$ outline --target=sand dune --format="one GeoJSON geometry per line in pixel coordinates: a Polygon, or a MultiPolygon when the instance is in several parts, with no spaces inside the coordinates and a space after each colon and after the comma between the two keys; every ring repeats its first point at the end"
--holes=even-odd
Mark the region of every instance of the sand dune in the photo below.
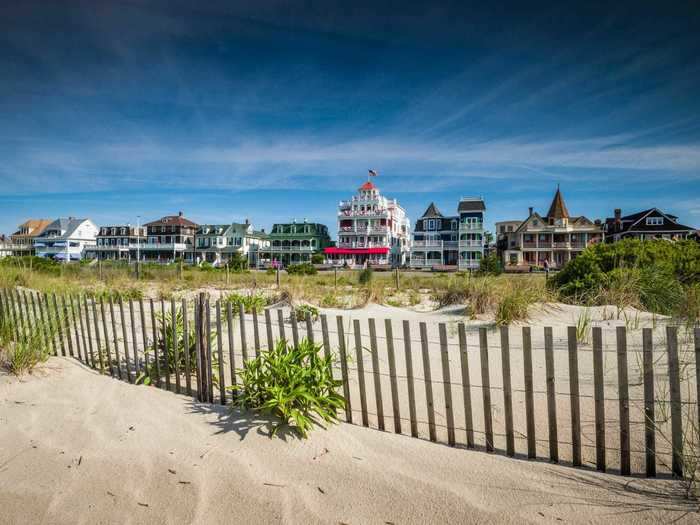
{"type": "Polygon", "coordinates": [[[319,523],[444,523],[548,521],[562,520],[582,522],[695,520],[691,505],[675,495],[681,488],[673,481],[627,478],[443,446],[389,433],[343,424],[313,433],[309,440],[267,438],[262,420],[221,407],[197,404],[189,398],[148,387],[131,385],[100,375],[67,358],[52,358],[33,375],[20,380],[9,375],[0,376],[0,505],[3,523],[246,523],[258,522],[319,523]]]}

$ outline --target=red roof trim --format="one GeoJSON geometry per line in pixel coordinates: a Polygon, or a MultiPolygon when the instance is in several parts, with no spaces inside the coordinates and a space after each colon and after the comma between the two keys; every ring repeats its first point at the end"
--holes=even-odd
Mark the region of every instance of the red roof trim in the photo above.
{"type": "Polygon", "coordinates": [[[389,247],[366,248],[348,248],[328,247],[324,249],[326,254],[333,255],[335,254],[340,255],[358,255],[365,254],[363,255],[376,254],[387,254],[389,250],[389,247]]]}
{"type": "Polygon", "coordinates": [[[371,181],[367,181],[358,189],[363,190],[370,190],[377,189],[377,188],[371,181]]]}

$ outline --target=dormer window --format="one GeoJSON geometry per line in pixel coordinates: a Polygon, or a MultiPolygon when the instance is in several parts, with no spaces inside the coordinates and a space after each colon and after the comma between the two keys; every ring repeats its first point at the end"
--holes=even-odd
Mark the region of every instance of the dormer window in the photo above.
{"type": "Polygon", "coordinates": [[[647,217],[646,220],[646,225],[653,226],[659,226],[663,225],[663,218],[661,217],[647,217]]]}

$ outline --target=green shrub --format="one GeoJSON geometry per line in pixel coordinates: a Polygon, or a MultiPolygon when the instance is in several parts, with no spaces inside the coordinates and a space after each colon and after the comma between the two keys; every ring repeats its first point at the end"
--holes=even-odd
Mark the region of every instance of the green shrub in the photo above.
{"type": "Polygon", "coordinates": [[[359,272],[358,281],[360,285],[367,285],[372,281],[373,277],[373,269],[369,266],[359,272]]]}
{"type": "Polygon", "coordinates": [[[291,275],[314,275],[317,273],[317,269],[310,263],[302,263],[298,264],[293,264],[289,265],[286,269],[287,273],[291,275]]]}
{"type": "Polygon", "coordinates": [[[238,313],[240,304],[243,304],[245,314],[254,312],[258,313],[262,313],[267,303],[266,297],[259,293],[251,293],[247,295],[238,294],[234,292],[225,297],[224,302],[228,302],[231,303],[234,313],[238,313]]]}
{"type": "Polygon", "coordinates": [[[317,307],[307,304],[296,306],[294,310],[296,318],[301,321],[306,321],[308,316],[312,321],[316,321],[319,317],[319,311],[317,307]]]}
{"type": "Polygon", "coordinates": [[[266,275],[274,275],[276,272],[275,268],[271,267],[268,267],[266,270],[266,275]]]}
{"type": "Polygon", "coordinates": [[[241,384],[229,388],[235,392],[238,405],[246,409],[254,409],[278,418],[279,422],[272,425],[270,435],[274,436],[282,427],[288,427],[304,439],[315,424],[332,423],[337,421],[337,410],[344,408],[345,399],[335,391],[343,384],[332,377],[332,357],[322,357],[321,345],[316,345],[304,338],[297,347],[289,346],[283,340],[271,349],[262,352],[257,358],[247,361],[239,371],[241,384]]]}
{"type": "Polygon", "coordinates": [[[496,253],[493,253],[489,255],[481,258],[480,262],[479,271],[480,274],[489,275],[500,275],[503,271],[502,264],[496,253]]]}
{"type": "Polygon", "coordinates": [[[216,269],[210,262],[206,261],[203,261],[199,266],[200,271],[207,272],[211,272],[216,270],[216,269]]]}
{"type": "Polygon", "coordinates": [[[232,271],[237,273],[248,269],[248,259],[243,255],[241,253],[235,252],[230,257],[227,263],[228,268],[232,271]]]}
{"type": "Polygon", "coordinates": [[[324,255],[320,253],[315,253],[314,255],[313,253],[311,260],[312,264],[323,264],[325,261],[324,255]]]}

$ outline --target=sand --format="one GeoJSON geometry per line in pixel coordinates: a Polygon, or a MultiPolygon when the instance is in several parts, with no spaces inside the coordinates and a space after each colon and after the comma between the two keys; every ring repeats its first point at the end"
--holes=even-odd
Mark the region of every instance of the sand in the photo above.
{"type": "Polygon", "coordinates": [[[100,375],[69,358],[52,358],[32,375],[21,379],[0,374],[0,506],[3,523],[443,523],[564,521],[585,522],[696,521],[693,505],[678,496],[680,484],[667,479],[650,480],[602,474],[587,470],[461,449],[343,423],[312,434],[307,441],[266,437],[263,420],[222,407],[197,404],[191,398],[148,387],[132,385],[100,375]]]}

